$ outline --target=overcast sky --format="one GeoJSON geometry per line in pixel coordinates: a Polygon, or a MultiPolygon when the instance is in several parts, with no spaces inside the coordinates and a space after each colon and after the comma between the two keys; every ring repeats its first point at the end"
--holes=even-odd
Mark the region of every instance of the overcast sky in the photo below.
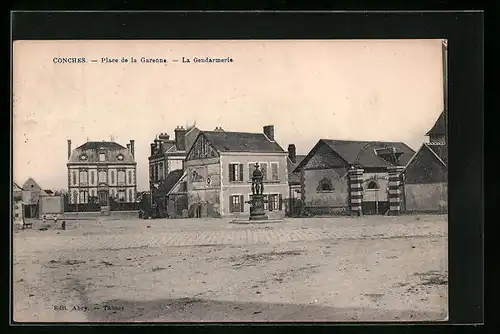
{"type": "Polygon", "coordinates": [[[195,123],[201,130],[212,130],[218,125],[227,131],[262,132],[262,125],[274,124],[276,141],[286,150],[289,143],[296,144],[298,154],[307,154],[320,138],[333,139],[403,141],[416,151],[426,139],[425,135],[443,110],[441,40],[345,41],[319,41],[16,41],[14,45],[14,70],[13,177],[21,186],[30,175],[45,189],[67,188],[67,139],[72,139],[74,149],[88,140],[96,141],[113,139],[124,146],[133,138],[136,143],[138,190],[146,190],[148,186],[148,166],[149,144],[159,132],[168,132],[173,139],[175,126],[195,123]],[[233,58],[233,63],[172,63],[173,59],[207,57],[233,58]],[[89,62],[81,64],[54,64],[53,57],[86,57],[89,62]],[[136,57],[138,63],[99,63],[102,58],[136,57]],[[168,59],[170,63],[140,63],[140,57],[168,59]],[[89,59],[99,59],[93,64],[89,59]]]}

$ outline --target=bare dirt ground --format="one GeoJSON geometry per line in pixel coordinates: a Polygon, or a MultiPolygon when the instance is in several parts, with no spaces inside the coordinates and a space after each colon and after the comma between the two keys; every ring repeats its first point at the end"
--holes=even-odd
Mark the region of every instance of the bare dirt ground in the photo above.
{"type": "Polygon", "coordinates": [[[16,231],[13,237],[13,318],[19,322],[81,322],[264,321],[437,321],[446,319],[448,307],[447,278],[447,221],[445,216],[426,216],[288,219],[283,223],[260,225],[234,225],[223,219],[213,220],[109,220],[67,221],[67,230],[48,224],[42,232],[40,223],[35,223],[32,230],[16,231]]]}

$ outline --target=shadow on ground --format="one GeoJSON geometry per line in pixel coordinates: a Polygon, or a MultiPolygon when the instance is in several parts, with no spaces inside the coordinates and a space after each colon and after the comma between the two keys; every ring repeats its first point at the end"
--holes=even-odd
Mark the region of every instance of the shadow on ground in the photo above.
{"type": "Polygon", "coordinates": [[[210,322],[237,321],[285,322],[292,321],[335,321],[339,322],[350,321],[439,321],[445,318],[445,313],[400,311],[369,308],[335,308],[316,305],[275,304],[271,303],[241,302],[219,301],[191,298],[182,298],[180,299],[168,299],[139,302],[127,300],[113,299],[99,305],[88,305],[88,310],[85,314],[89,322],[189,322],[193,321],[210,322]]]}

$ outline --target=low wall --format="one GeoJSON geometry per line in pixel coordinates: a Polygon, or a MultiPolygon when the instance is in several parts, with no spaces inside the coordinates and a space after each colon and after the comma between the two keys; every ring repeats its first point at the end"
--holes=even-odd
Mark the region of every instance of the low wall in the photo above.
{"type": "Polygon", "coordinates": [[[65,219],[68,220],[77,220],[75,219],[84,220],[91,220],[99,218],[115,219],[138,218],[138,211],[111,211],[109,216],[104,216],[99,212],[66,212],[58,219],[61,220],[65,219]]]}
{"type": "Polygon", "coordinates": [[[429,184],[405,184],[406,212],[447,212],[448,204],[447,183],[433,183],[429,184]]]}

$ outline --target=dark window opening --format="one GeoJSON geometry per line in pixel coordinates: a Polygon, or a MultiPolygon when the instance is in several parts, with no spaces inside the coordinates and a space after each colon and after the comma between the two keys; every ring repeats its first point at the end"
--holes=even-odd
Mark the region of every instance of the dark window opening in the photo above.
{"type": "Polygon", "coordinates": [[[332,183],[330,179],[326,177],[319,181],[317,189],[318,192],[325,191],[333,191],[334,189],[332,183]]]}

